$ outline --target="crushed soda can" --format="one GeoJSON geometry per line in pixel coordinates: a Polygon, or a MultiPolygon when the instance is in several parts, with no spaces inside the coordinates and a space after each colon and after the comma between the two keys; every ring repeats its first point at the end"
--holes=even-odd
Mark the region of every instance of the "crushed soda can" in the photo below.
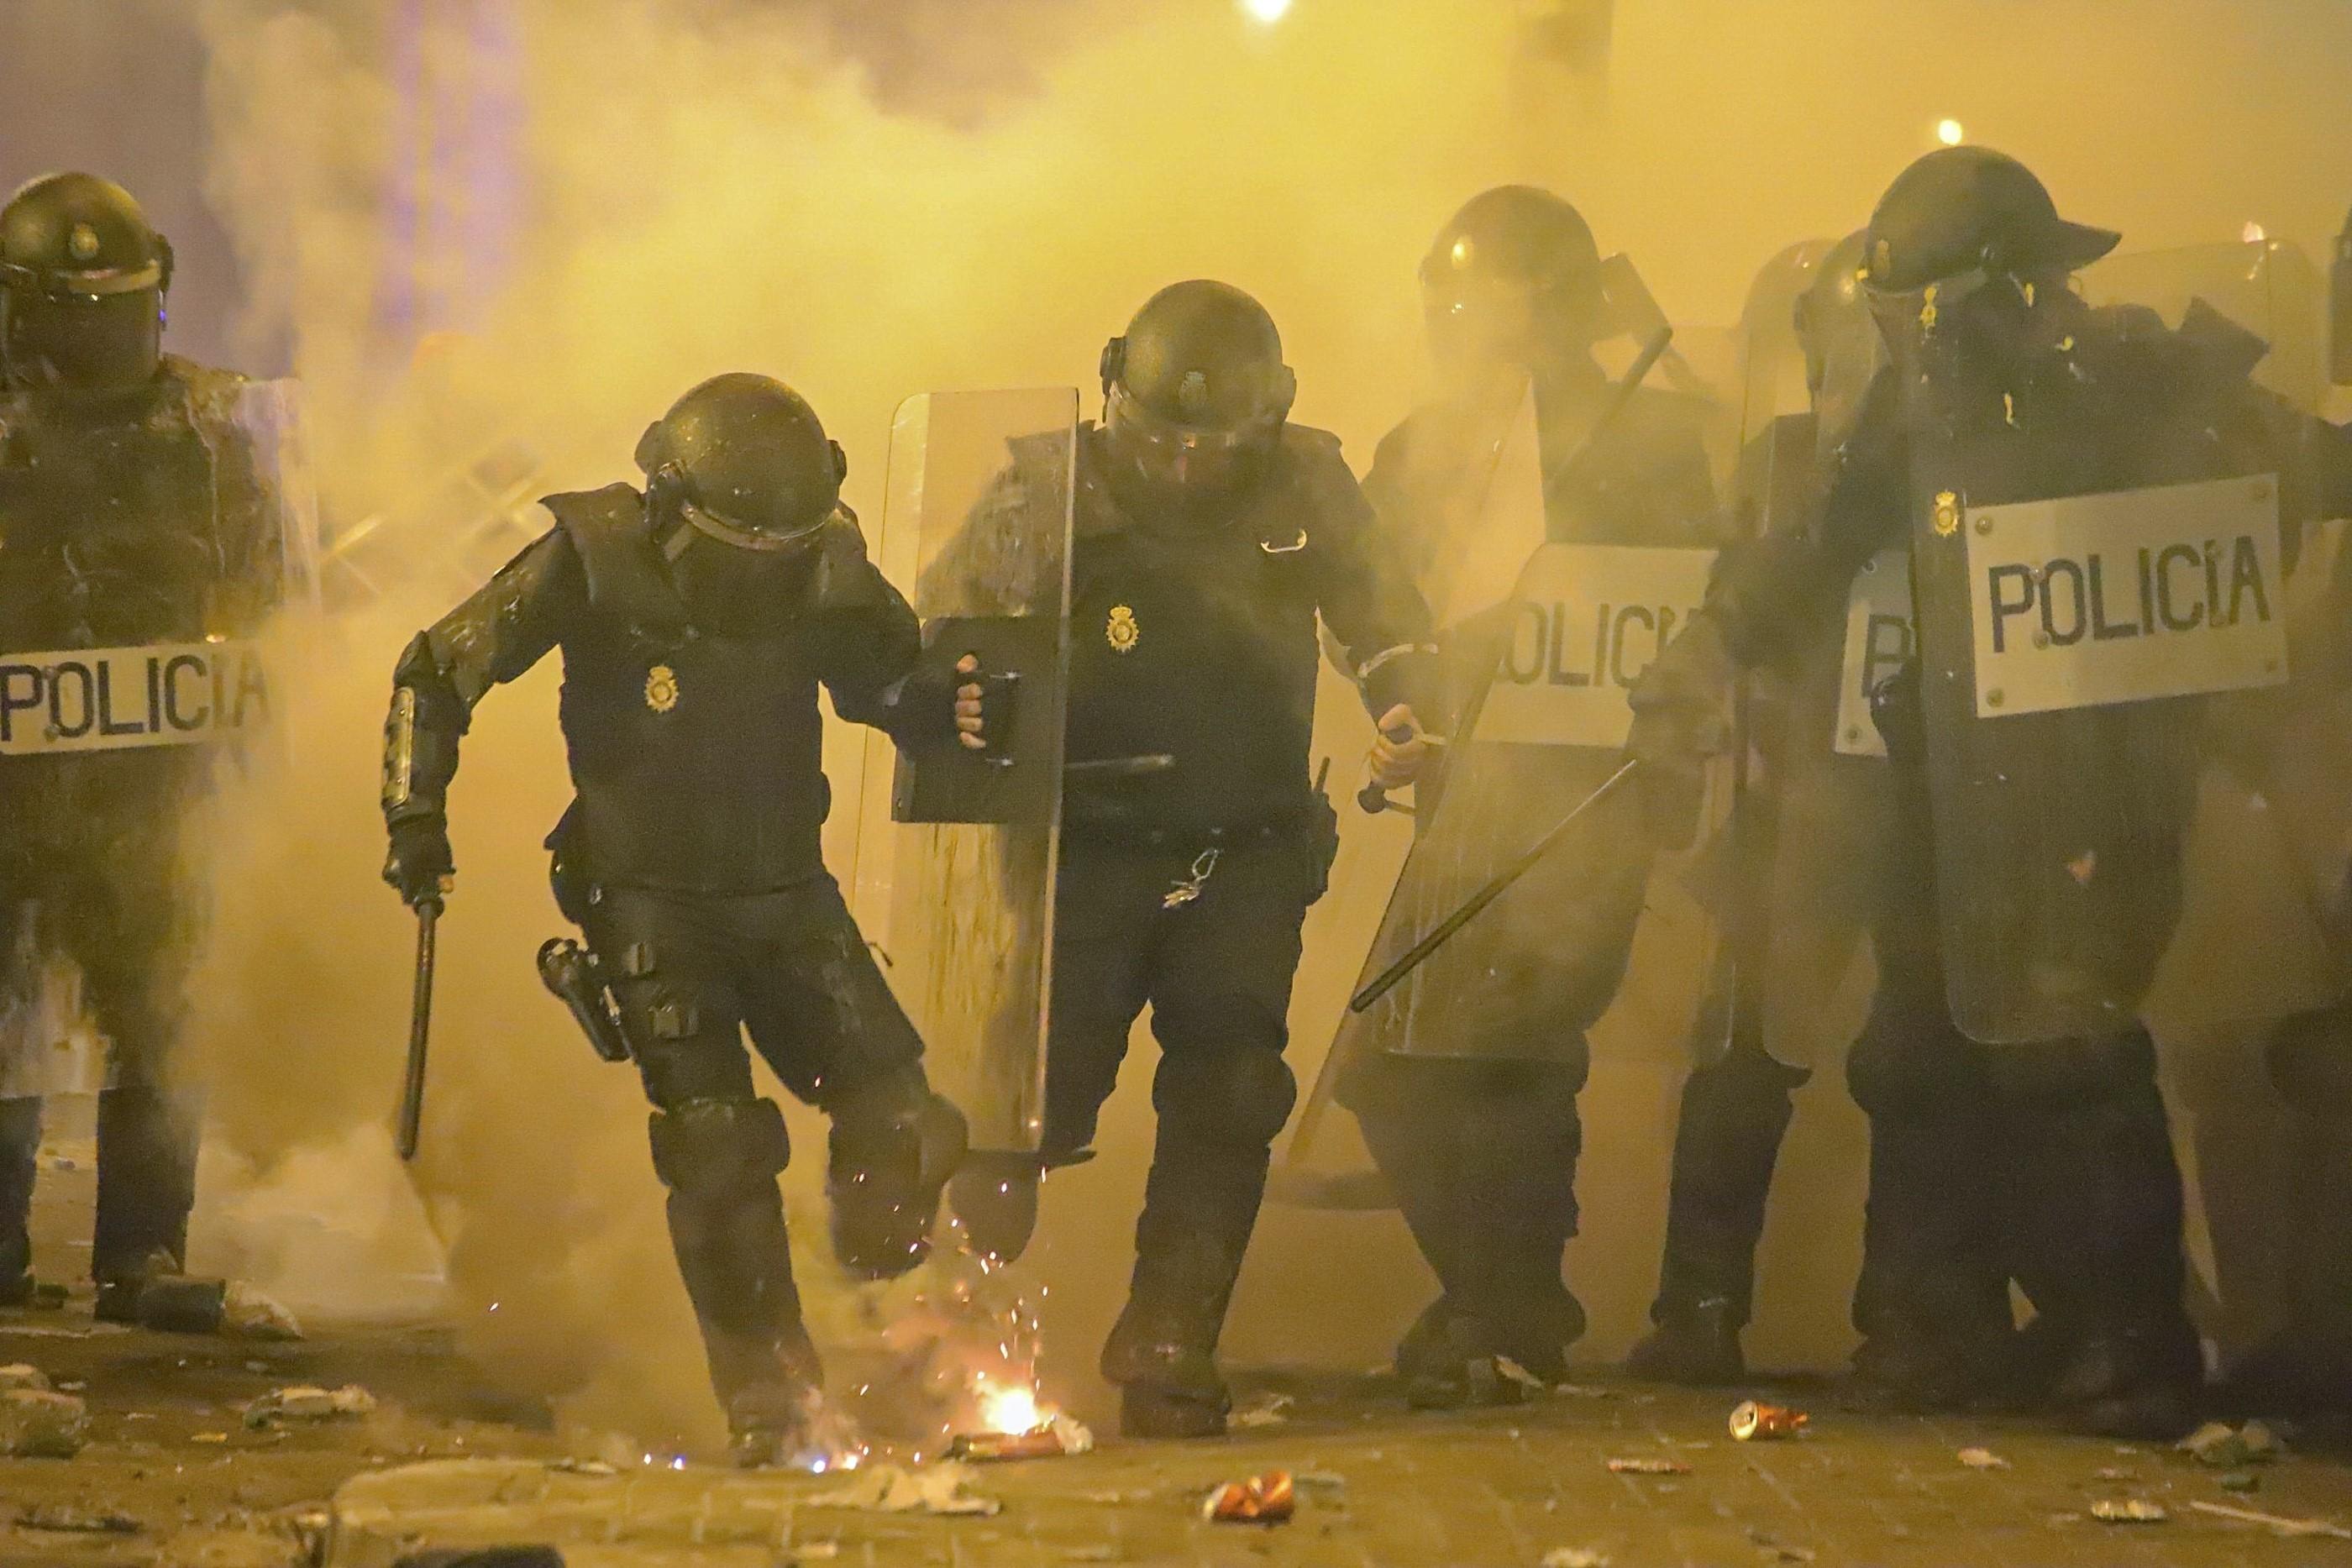
{"type": "Polygon", "coordinates": [[[1286,1521],[1294,1516],[1296,1504],[1292,1476],[1286,1471],[1274,1471],[1214,1488],[1203,1501],[1201,1517],[1211,1521],[1270,1524],[1286,1521]]]}
{"type": "Polygon", "coordinates": [[[1661,1476],[1677,1476],[1691,1474],[1691,1467],[1679,1459],[1659,1457],[1632,1457],[1608,1458],[1607,1467],[1612,1473],[1661,1476]]]}
{"type": "Polygon", "coordinates": [[[1742,1442],[1784,1438],[1795,1436],[1809,1425],[1810,1417],[1805,1411],[1752,1401],[1744,1401],[1730,1413],[1728,1429],[1732,1438],[1742,1442]]]}
{"type": "Polygon", "coordinates": [[[1059,1432],[1050,1424],[1022,1434],[982,1433],[960,1434],[951,1439],[949,1458],[973,1462],[1009,1461],[1061,1457],[1066,1452],[1059,1432]]]}

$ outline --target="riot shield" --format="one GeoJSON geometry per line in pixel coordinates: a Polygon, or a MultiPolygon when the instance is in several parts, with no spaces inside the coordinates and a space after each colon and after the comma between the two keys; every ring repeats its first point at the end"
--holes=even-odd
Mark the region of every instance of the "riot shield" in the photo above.
{"type": "Polygon", "coordinates": [[[973,653],[1010,709],[1002,736],[982,754],[947,743],[898,753],[879,733],[869,736],[853,887],[862,929],[887,954],[889,980],[923,1039],[932,1085],[964,1111],[975,1151],[1034,1153],[1042,1135],[1045,1052],[1054,944],[1054,897],[1060,818],[1077,394],[1072,388],[922,394],[901,405],[894,423],[876,559],[884,575],[907,591],[924,626],[925,657],[947,665],[973,653]]]}
{"type": "Polygon", "coordinates": [[[247,382],[194,368],[159,381],[154,403],[131,421],[29,399],[0,439],[0,807],[11,823],[0,866],[0,1096],[89,1092],[102,1086],[102,1045],[89,1031],[80,965],[95,958],[164,985],[200,938],[218,873],[234,867],[210,852],[215,836],[201,820],[225,776],[224,756],[251,761],[256,742],[275,741],[283,661],[268,636],[280,611],[310,604],[318,534],[293,382],[247,382]]]}
{"type": "MultiPolygon", "coordinates": [[[[2334,1003],[2352,981],[2352,932],[2340,900],[2341,852],[2352,793],[2352,728],[2345,723],[2346,682],[2341,650],[2342,605],[2329,591],[2340,528],[2306,517],[2282,519],[2296,544],[2286,586],[2287,685],[2231,701],[2217,716],[2216,751],[2231,756],[2232,766],[2209,765],[2201,778],[2185,856],[2181,920],[2146,1002],[2149,1018],[2178,1035],[2315,1010],[2334,1003]]],[[[2294,246],[2253,235],[2239,243],[2111,256],[2084,274],[2084,294],[2095,301],[2142,305],[2176,328],[2190,321],[2192,305],[2215,312],[2267,345],[2252,379],[2300,411],[2316,413],[2323,395],[2327,290],[2317,267],[2294,246]]]]}
{"type": "MultiPolygon", "coordinates": [[[[1696,1049],[1751,1041],[1785,1064],[1811,1067],[1832,1061],[1858,1027],[1863,988],[1855,984],[1884,860],[1891,794],[1866,697],[1900,663],[1908,650],[1908,566],[1897,552],[1858,573],[1840,614],[1790,630],[1790,656],[1746,676],[1741,731],[1750,778],[1733,805],[1723,850],[1730,869],[1716,880],[1729,972],[1714,982],[1730,1011],[1723,1030],[1701,1030],[1696,1049]]],[[[1801,340],[1797,308],[1749,312],[1742,452],[1737,495],[1748,533],[1758,538],[1803,537],[1817,528],[1838,450],[1884,358],[1875,324],[1851,286],[1852,241],[1823,248],[1805,283],[1801,340]]]]}
{"type": "Polygon", "coordinates": [[[2326,296],[2321,275],[2309,257],[2292,243],[2252,237],[2242,243],[2113,255],[2089,267],[2082,276],[2082,292],[2095,305],[2137,305],[2152,310],[2176,329],[2183,323],[2192,301],[2198,301],[2262,339],[2269,349],[2253,371],[2254,380],[2304,412],[2317,412],[2322,395],[2326,296]]]}
{"type": "Polygon", "coordinates": [[[1874,301],[1895,350],[1909,449],[1911,567],[1922,670],[1922,751],[1932,817],[1946,991],[1955,1024],[1982,1043],[2011,1044],[2105,1034],[2132,1026],[2179,915],[2183,865],[2210,696],[2276,685],[2286,677],[2277,480],[2272,473],[2229,473],[2230,458],[2198,443],[2200,424],[2169,408],[2104,319],[2091,318],[2058,349],[2074,373],[2042,378],[2024,398],[2005,392],[1957,329],[1967,287],[2020,287],[2012,279],[1971,278],[1874,301]]]}

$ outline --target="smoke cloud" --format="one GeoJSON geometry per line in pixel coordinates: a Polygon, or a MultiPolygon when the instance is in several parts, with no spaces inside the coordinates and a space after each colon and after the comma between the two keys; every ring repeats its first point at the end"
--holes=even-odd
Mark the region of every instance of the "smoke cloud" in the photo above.
{"type": "MultiPolygon", "coordinates": [[[[436,497],[458,470],[505,442],[529,454],[545,489],[624,478],[635,433],[688,385],[720,370],[768,371],[807,394],[851,454],[850,500],[875,522],[891,409],[919,389],[1090,382],[1098,346],[1161,284],[1211,275],[1258,293],[1283,328],[1305,421],[1339,430],[1360,468],[1418,389],[1417,260],[1440,220],[1474,191],[1511,179],[1550,185],[1584,207],[1606,249],[1628,251],[1676,321],[1730,320],[1755,266],[1798,236],[1844,234],[1947,115],[2042,171],[2069,215],[2125,229],[2133,248],[2231,239],[2250,218],[2318,249],[2352,191],[2352,14],[2326,0],[1960,0],[1933,8],[1896,0],[1618,0],[1608,82],[1556,51],[1559,5],[1304,0],[1271,26],[1219,0],[195,0],[210,55],[211,192],[252,284],[245,341],[289,344],[310,394],[325,509],[339,525],[387,515],[441,519],[429,561],[470,518],[436,497]]],[[[538,844],[567,797],[548,668],[485,703],[452,799],[460,880],[447,921],[427,1143],[415,1179],[446,1252],[453,1303],[487,1363],[588,1421],[684,1432],[708,1402],[626,1071],[599,1071],[530,971],[530,953],[556,925],[538,844]]],[[[225,924],[206,1027],[217,1120],[253,1189],[307,1176],[299,1150],[355,1147],[397,1088],[408,933],[379,886],[373,763],[386,675],[405,638],[467,591],[461,573],[424,566],[321,634],[295,699],[299,769],[253,786],[246,881],[225,924]]],[[[1653,1281],[1677,1039],[1658,1025],[1620,1033],[1588,1092],[1587,1231],[1571,1265],[1603,1352],[1622,1345],[1653,1281]]],[[[1229,1343],[1242,1356],[1376,1358],[1421,1301],[1395,1220],[1268,1216],[1229,1343]]],[[[1130,1092],[1106,1124],[1113,1158],[1055,1179],[1034,1270],[1055,1286],[1046,1329],[1066,1378],[1078,1378],[1121,1286],[1149,1112],[1130,1092]]],[[[1856,1127],[1832,1082],[1809,1094],[1787,1207],[1822,1188],[1845,1239],[1786,1239],[1769,1263],[1762,1354],[1827,1358],[1843,1349],[1856,1127]]],[[[1293,1063],[1310,1080],[1377,912],[1379,832],[1351,817],[1335,894],[1310,922],[1293,1063]]],[[[1333,695],[1318,744],[1348,783],[1362,720],[1333,695]]],[[[821,1134],[796,1115],[795,1202],[805,1208],[821,1134]]],[[[837,800],[855,798],[856,745],[830,747],[837,800]]],[[[855,812],[842,810],[827,846],[845,882],[855,812]]],[[[374,1180],[403,1180],[378,1148],[374,1180]]]]}

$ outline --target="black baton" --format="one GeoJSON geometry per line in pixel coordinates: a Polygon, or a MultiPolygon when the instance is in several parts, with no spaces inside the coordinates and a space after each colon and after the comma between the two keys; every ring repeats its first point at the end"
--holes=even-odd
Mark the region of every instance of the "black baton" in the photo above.
{"type": "Polygon", "coordinates": [[[436,957],[436,926],[443,905],[437,897],[416,905],[417,934],[411,1026],[396,1140],[398,1156],[404,1162],[413,1160],[419,1146],[425,1081],[436,957]]]}

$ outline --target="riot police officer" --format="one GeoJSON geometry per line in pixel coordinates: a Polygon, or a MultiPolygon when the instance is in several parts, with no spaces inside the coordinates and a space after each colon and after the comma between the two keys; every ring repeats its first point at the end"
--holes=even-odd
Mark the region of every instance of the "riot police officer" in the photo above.
{"type": "MultiPolygon", "coordinates": [[[[101,1318],[131,1320],[149,1283],[181,1272],[194,1195],[197,1107],[174,1062],[209,870],[200,818],[216,754],[211,746],[162,744],[212,735],[210,718],[171,734],[139,718],[140,699],[116,683],[161,645],[243,645],[286,591],[288,549],[278,502],[249,430],[245,378],[163,354],[161,341],[173,254],[128,191],[86,173],[37,178],[0,208],[0,649],[74,656],[10,667],[12,736],[0,762],[0,807],[11,825],[0,850],[0,989],[29,998],[54,958],[77,967],[91,1023],[110,1047],[111,1082],[100,1095],[98,1206],[91,1261],[101,1318]],[[98,674],[111,677],[102,723],[86,706],[98,674]]],[[[23,1097],[0,1102],[0,1302],[33,1298],[26,1228],[42,1103],[23,1097]]]]}
{"type": "Polygon", "coordinates": [[[1701,616],[1637,691],[1634,753],[1658,773],[1688,768],[1706,722],[1704,698],[1725,668],[1779,658],[1882,547],[1910,545],[1922,658],[1878,695],[1878,716],[1895,772],[1896,835],[1874,930],[1881,980],[1848,1077],[1874,1127],[1865,1277],[1902,1282],[1900,1291],[1857,1298],[1858,1369],[1909,1403],[1942,1407],[2027,1392],[2080,1425],[2126,1435],[2161,1434],[2184,1425],[2202,1366],[2183,1304],[2182,1196],[2147,1031],[2132,1015],[2177,914],[2179,845],[2194,781],[2200,709],[2185,696],[1979,719],[2003,699],[1972,688],[1967,576],[1953,570],[1969,544],[1971,509],[2013,500],[2087,497],[2185,480],[2277,473],[2283,517],[2308,510],[2310,477],[2294,465],[2298,434],[2245,379],[2263,347],[2207,312],[2171,330],[2144,309],[2093,309],[2068,287],[2071,274],[2116,244],[2114,233],[2062,221],[2042,183],[2011,158],[1966,146],[1927,154],[1889,186],[1868,227],[1866,284],[1893,365],[1874,382],[1817,527],[1728,560],[1701,616]],[[2007,1283],[2014,1276],[2039,1312],[2024,1346],[2012,1332],[2007,1283]]]}
{"type": "MultiPolygon", "coordinates": [[[[1230,1404],[1215,1347],[1265,1186],[1271,1145],[1294,1104],[1286,1019],[1306,911],[1324,889],[1334,817],[1307,776],[1319,616],[1348,651],[1348,666],[1383,732],[1373,756],[1378,776],[1401,785],[1427,755],[1417,716],[1431,662],[1425,609],[1396,560],[1381,553],[1370,510],[1332,435],[1288,422],[1296,385],[1273,320],[1255,298],[1222,283],[1194,279],[1154,294],[1102,357],[1105,416],[1079,432],[1066,753],[1073,768],[1063,811],[1041,1154],[1023,1169],[982,1168],[955,1186],[955,1208],[981,1247],[1009,1259],[1026,1246],[1039,1169],[1084,1158],[1125,1053],[1130,1025],[1148,1003],[1162,1053],[1153,1082],[1159,1134],[1139,1222],[1130,1297],[1101,1355],[1104,1376],[1122,1387],[1124,1431],[1147,1437],[1222,1433],[1230,1404]],[[1087,765],[1139,757],[1168,759],[1162,768],[1104,779],[1087,765]]],[[[982,507],[941,561],[992,559],[988,541],[1019,509],[982,507]]]]}
{"type": "MultiPolygon", "coordinates": [[[[1456,938],[1465,987],[1419,1007],[1412,1026],[1343,1042],[1337,1098],[1357,1115],[1370,1150],[1439,1281],[1440,1294],[1403,1337],[1395,1360],[1412,1402],[1431,1407],[1516,1395],[1517,1385],[1494,1375],[1502,1357],[1553,1383],[1565,1378],[1565,1347],[1581,1334],[1585,1314],[1561,1280],[1562,1254],[1578,1224],[1573,1178],[1581,1139],[1577,1101],[1590,1065],[1586,1032],[1606,1009],[1624,973],[1652,858],[1641,833],[1616,834],[1597,861],[1560,855],[1511,896],[1518,908],[1572,907],[1580,912],[1577,940],[1549,921],[1541,931],[1510,919],[1509,907],[1456,938]]],[[[1494,495],[1514,410],[1533,398],[1541,529],[1512,550],[1511,572],[1540,545],[1700,547],[1717,526],[1700,399],[1643,387],[1601,425],[1613,389],[1592,350],[1620,329],[1604,293],[1602,258],[1576,207],[1546,190],[1506,185],[1475,196],[1438,231],[1421,268],[1427,333],[1440,392],[1382,440],[1364,488],[1440,612],[1448,696],[1440,729],[1453,735],[1500,655],[1490,623],[1511,582],[1468,583],[1450,562],[1478,554],[1480,494],[1494,495]]],[[[1419,818],[1425,830],[1458,798],[1516,852],[1615,766],[1614,747],[1488,743],[1482,727],[1475,757],[1450,754],[1420,791],[1419,818]],[[1472,767],[1481,770],[1476,807],[1465,793],[1472,767]]]]}
{"type": "MultiPolygon", "coordinates": [[[[754,1093],[743,1031],[788,1088],[832,1117],[829,1178],[835,1253],[856,1272],[902,1273],[923,1257],[939,1193],[962,1151],[962,1119],[927,1089],[919,1041],[888,991],[819,855],[829,791],[819,767],[821,683],[845,716],[872,717],[887,698],[909,703],[918,631],[906,603],[868,561],[855,517],[837,500],[845,463],[804,400],[772,378],[737,372],[697,385],[646,432],[635,456],[646,483],[546,497],[551,527],[478,592],[408,645],[395,671],[383,799],[392,848],[385,875],[412,905],[438,901],[452,873],[446,796],[476,704],[560,646],[566,666],[561,715],[578,799],[552,836],[559,905],[583,928],[653,1107],[649,1133],[675,1250],[740,1463],[786,1461],[812,1439],[821,1375],[793,1281],[778,1177],[790,1152],[780,1108],[754,1093]]],[[[942,686],[922,696],[945,724],[954,695],[942,686]]]]}
{"type": "MultiPolygon", "coordinates": [[[[1726,943],[1695,1042],[1694,1065],[1681,1093],[1659,1288],[1650,1313],[1654,1329],[1633,1348],[1628,1365],[1638,1375],[1697,1385],[1736,1382],[1746,1374],[1739,1336],[1751,1313],[1756,1260],[1774,1167],[1793,1112],[1792,1092],[1811,1078],[1815,1053],[1844,1043],[1821,1038],[1827,1002],[1864,936],[1888,793],[1881,759],[1847,754],[1836,736],[1836,711],[1843,678],[1845,615],[1832,612],[1793,638],[1789,667],[1752,674],[1744,695],[1748,765],[1758,773],[1738,796],[1727,831],[1726,943]]],[[[1738,473],[1739,536],[1799,535],[1814,525],[1858,407],[1884,354],[1861,286],[1865,235],[1859,230],[1838,242],[1805,241],[1782,251],[1757,278],[1742,315],[1743,402],[1748,413],[1738,473]],[[1780,414],[1782,381],[1801,365],[1803,412],[1780,414]]]]}

